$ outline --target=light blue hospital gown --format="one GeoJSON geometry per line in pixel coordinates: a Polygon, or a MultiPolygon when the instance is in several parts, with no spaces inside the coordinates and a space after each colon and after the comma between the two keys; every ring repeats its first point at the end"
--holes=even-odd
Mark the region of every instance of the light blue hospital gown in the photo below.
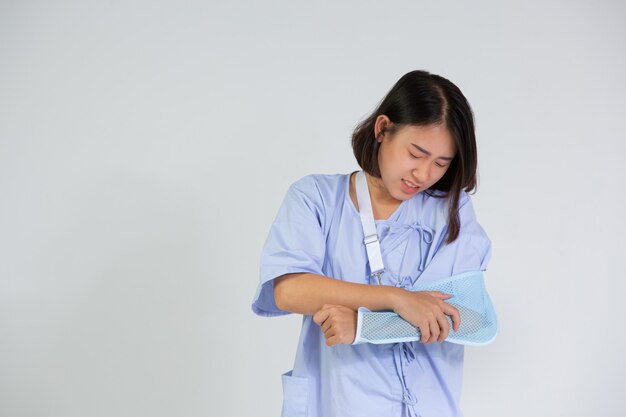
{"type": "MultiPolygon", "coordinates": [[[[462,416],[459,406],[464,350],[463,346],[446,342],[426,345],[420,342],[326,346],[324,335],[309,315],[304,317],[293,370],[283,374],[283,417],[384,417],[388,416],[455,417],[462,416]]],[[[349,196],[349,174],[305,176],[291,185],[271,228],[261,255],[260,280],[252,305],[253,312],[262,316],[275,316],[289,313],[276,307],[273,295],[273,279],[287,273],[310,272],[350,282],[372,284],[359,214],[349,196]]],[[[386,271],[383,275],[383,284],[407,288],[417,281],[434,280],[469,271],[485,270],[491,256],[491,242],[476,220],[470,198],[465,191],[461,193],[459,213],[461,224],[460,235],[452,244],[444,244],[447,227],[447,199],[428,196],[422,192],[408,200],[404,201],[388,219],[376,221],[386,271]]]]}

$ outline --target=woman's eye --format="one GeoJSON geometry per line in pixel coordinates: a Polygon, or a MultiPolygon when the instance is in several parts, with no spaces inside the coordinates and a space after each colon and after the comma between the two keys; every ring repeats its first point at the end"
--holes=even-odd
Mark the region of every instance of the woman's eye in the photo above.
{"type": "MultiPolygon", "coordinates": [[[[410,151],[409,154],[412,159],[419,159],[420,157],[421,156],[417,156],[413,155],[410,151]]],[[[447,166],[448,165],[443,165],[436,163],[435,164],[436,166],[440,168],[443,168],[447,166]]]]}

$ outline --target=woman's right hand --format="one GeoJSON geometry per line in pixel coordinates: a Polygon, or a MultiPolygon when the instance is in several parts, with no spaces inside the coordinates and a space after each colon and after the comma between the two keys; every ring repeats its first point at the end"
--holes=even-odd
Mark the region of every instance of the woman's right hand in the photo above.
{"type": "Polygon", "coordinates": [[[460,325],[460,315],[457,309],[444,301],[452,297],[451,295],[436,291],[414,291],[402,290],[399,296],[395,301],[393,310],[404,319],[419,329],[421,334],[420,342],[424,343],[439,342],[443,342],[449,334],[450,326],[446,316],[450,316],[453,323],[453,328],[456,332],[460,325]]]}

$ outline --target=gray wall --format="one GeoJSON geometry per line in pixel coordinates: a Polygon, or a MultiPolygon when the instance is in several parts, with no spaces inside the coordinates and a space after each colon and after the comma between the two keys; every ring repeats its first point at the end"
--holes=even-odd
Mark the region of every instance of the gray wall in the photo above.
{"type": "Polygon", "coordinates": [[[350,131],[376,104],[399,77],[411,69],[426,69],[452,79],[464,92],[475,110],[480,160],[480,190],[473,198],[478,218],[494,243],[493,259],[485,276],[501,320],[501,334],[491,346],[467,349],[462,405],[467,417],[618,415],[626,405],[622,392],[626,370],[623,297],[626,275],[620,265],[626,246],[625,114],[626,110],[625,3],[618,1],[435,2],[409,1],[228,2],[186,1],[30,2],[0,1],[0,415],[13,417],[158,416],[277,416],[281,407],[280,374],[291,368],[300,324],[298,316],[270,319],[254,317],[249,307],[257,282],[259,253],[288,184],[309,173],[347,173],[357,168],[349,146],[350,131]]]}

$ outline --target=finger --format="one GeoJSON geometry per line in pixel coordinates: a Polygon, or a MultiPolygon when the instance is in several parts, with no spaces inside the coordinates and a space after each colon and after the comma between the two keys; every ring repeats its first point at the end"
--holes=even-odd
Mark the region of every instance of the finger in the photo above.
{"type": "Polygon", "coordinates": [[[325,333],[330,329],[332,325],[332,321],[329,316],[329,318],[323,322],[321,326],[321,330],[325,333]]]}
{"type": "Polygon", "coordinates": [[[313,317],[313,321],[317,324],[321,326],[322,322],[323,324],[331,313],[330,309],[325,309],[324,307],[315,313],[313,317]]]}
{"type": "Polygon", "coordinates": [[[429,338],[430,338],[430,327],[428,322],[426,322],[418,327],[421,333],[421,337],[420,342],[423,343],[427,343],[429,338]]]}
{"type": "Polygon", "coordinates": [[[325,337],[327,340],[332,337],[337,337],[338,335],[336,329],[332,328],[329,329],[329,330],[324,333],[325,337]]]}
{"type": "Polygon", "coordinates": [[[430,330],[430,338],[429,338],[427,343],[431,343],[436,341],[437,340],[439,336],[441,331],[440,330],[439,324],[435,318],[429,322],[430,330]]]}
{"type": "Polygon", "coordinates": [[[452,297],[452,295],[437,291],[426,291],[426,293],[436,298],[444,300],[448,299],[452,297]]]}
{"type": "Polygon", "coordinates": [[[326,345],[329,346],[333,346],[341,343],[338,337],[337,336],[333,336],[331,337],[326,339],[326,345]]]}
{"type": "Polygon", "coordinates": [[[442,311],[447,315],[451,317],[453,324],[453,328],[455,332],[459,329],[461,323],[461,319],[459,310],[453,306],[447,303],[443,303],[445,304],[442,307],[442,311]]]}
{"type": "Polygon", "coordinates": [[[437,317],[437,321],[440,328],[440,333],[438,339],[437,339],[439,343],[443,342],[447,337],[449,333],[450,327],[447,317],[445,314],[439,314],[437,317]]]}

